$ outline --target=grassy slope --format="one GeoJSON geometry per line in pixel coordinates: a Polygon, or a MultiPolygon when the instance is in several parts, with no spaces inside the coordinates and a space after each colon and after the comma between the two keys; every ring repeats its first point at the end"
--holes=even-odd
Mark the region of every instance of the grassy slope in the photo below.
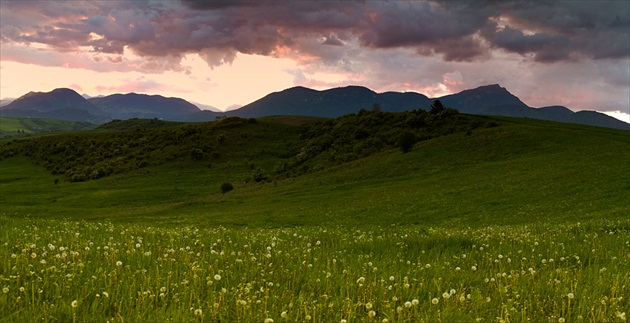
{"type": "MultiPolygon", "coordinates": [[[[190,160],[141,169],[134,172],[82,183],[54,182],[55,176],[21,158],[8,158],[0,161],[0,204],[3,213],[8,215],[86,219],[113,219],[117,221],[161,223],[165,225],[179,223],[205,225],[285,226],[331,224],[350,225],[421,224],[445,226],[458,226],[525,223],[547,220],[624,217],[630,212],[630,175],[627,171],[630,156],[628,132],[553,123],[508,119],[511,123],[499,127],[474,131],[472,135],[456,134],[418,143],[408,155],[392,150],[350,163],[299,177],[264,184],[241,181],[251,170],[247,164],[254,162],[268,170],[276,161],[269,158],[251,159],[261,149],[255,139],[238,143],[231,154],[209,168],[190,160]],[[219,192],[220,183],[232,180],[236,190],[224,195],[219,192]]],[[[296,134],[285,129],[274,138],[262,138],[265,146],[279,142],[283,136],[296,134]]]]}
{"type": "Polygon", "coordinates": [[[82,130],[94,129],[97,125],[85,122],[77,122],[52,119],[28,118],[0,117],[0,132],[12,133],[21,130],[27,133],[36,133],[48,131],[82,130]]]}

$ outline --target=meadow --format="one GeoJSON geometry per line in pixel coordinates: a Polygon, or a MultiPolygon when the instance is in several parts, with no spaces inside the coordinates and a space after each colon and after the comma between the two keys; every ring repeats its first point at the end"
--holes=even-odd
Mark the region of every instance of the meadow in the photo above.
{"type": "MultiPolygon", "coordinates": [[[[630,136],[623,131],[510,118],[482,118],[497,125],[456,132],[418,141],[408,153],[391,146],[366,154],[364,142],[354,142],[354,158],[339,163],[339,151],[326,150],[318,136],[303,139],[298,128],[265,120],[241,122],[238,127],[217,129],[207,125],[185,125],[147,130],[103,131],[44,137],[39,141],[10,141],[0,149],[0,322],[534,322],[626,322],[630,306],[630,172],[630,136]],[[153,161],[140,168],[120,169],[100,178],[77,182],[53,172],[61,155],[48,155],[44,148],[64,143],[65,151],[95,151],[80,146],[110,139],[123,140],[128,133],[129,155],[89,158],[96,165],[122,158],[153,161]],[[191,136],[176,147],[153,152],[131,142],[154,136],[167,139],[150,144],[166,147],[171,137],[181,134],[191,136]],[[189,154],[203,142],[204,157],[199,159],[189,154]],[[218,187],[225,182],[234,183],[234,190],[223,194],[218,187]],[[251,174],[263,170],[270,178],[257,182],[251,174]],[[36,154],[23,147],[40,147],[36,154]],[[307,151],[309,158],[295,163],[307,151]]],[[[342,127],[335,123],[312,126],[308,133],[336,131],[342,127]]],[[[341,141],[329,147],[352,146],[341,141]]],[[[347,131],[364,136],[358,128],[347,131]]],[[[448,123],[440,129],[454,129],[448,123]]]]}
{"type": "Polygon", "coordinates": [[[1,322],[59,321],[64,322],[368,322],[474,322],[478,321],[521,322],[625,322],[629,306],[630,220],[593,220],[586,223],[542,223],[526,225],[452,229],[405,225],[365,228],[315,226],[288,228],[197,228],[193,226],[170,228],[97,222],[1,218],[0,251],[1,289],[0,306],[1,322]]]}

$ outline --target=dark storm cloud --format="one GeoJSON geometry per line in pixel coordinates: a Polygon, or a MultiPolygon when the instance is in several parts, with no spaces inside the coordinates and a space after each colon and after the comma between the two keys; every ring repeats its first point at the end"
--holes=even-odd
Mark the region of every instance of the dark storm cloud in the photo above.
{"type": "Polygon", "coordinates": [[[238,53],[269,55],[315,55],[323,60],[340,57],[338,47],[347,47],[353,39],[355,45],[368,49],[410,48],[420,55],[428,56],[439,55],[444,61],[465,61],[486,60],[496,50],[519,54],[542,63],[581,59],[607,59],[626,58],[630,56],[630,4],[626,1],[413,1],[212,1],[184,0],[180,2],[147,1],[55,2],[2,1],[1,42],[36,43],[47,44],[61,51],[67,51],[79,46],[88,46],[96,52],[121,54],[128,47],[141,56],[158,57],[179,57],[187,53],[199,53],[211,66],[231,62],[238,53]],[[314,46],[315,39],[321,48],[314,46]]]}

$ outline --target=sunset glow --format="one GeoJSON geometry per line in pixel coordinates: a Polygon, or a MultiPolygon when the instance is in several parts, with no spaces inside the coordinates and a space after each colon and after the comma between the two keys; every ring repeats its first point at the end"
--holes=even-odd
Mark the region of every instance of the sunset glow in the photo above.
{"type": "Polygon", "coordinates": [[[320,90],[347,85],[362,85],[377,91],[414,91],[435,97],[489,84],[500,84],[532,107],[563,105],[573,110],[597,110],[627,121],[630,105],[629,5],[626,1],[594,2],[556,2],[529,8],[507,1],[493,5],[477,6],[449,1],[361,2],[286,2],[280,7],[272,3],[184,1],[103,1],[85,2],[63,1],[4,1],[0,4],[1,51],[0,98],[16,98],[30,91],[49,91],[55,88],[67,87],[92,96],[134,92],[179,97],[221,109],[247,104],[269,93],[300,85],[320,90]],[[588,24],[591,28],[577,28],[588,24]]]}

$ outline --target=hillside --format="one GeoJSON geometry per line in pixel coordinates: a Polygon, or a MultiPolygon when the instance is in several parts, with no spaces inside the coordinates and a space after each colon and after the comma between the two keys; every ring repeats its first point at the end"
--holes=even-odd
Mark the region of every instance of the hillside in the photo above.
{"type": "Polygon", "coordinates": [[[0,117],[0,139],[4,138],[49,132],[79,130],[91,130],[98,126],[94,124],[85,122],[77,122],[54,119],[42,119],[22,118],[0,117]]]}
{"type": "Polygon", "coordinates": [[[364,156],[340,162],[323,155],[314,155],[305,162],[283,172],[279,167],[302,152],[315,138],[305,138],[303,127],[261,120],[227,119],[215,124],[195,124],[165,128],[85,134],[80,137],[52,136],[34,146],[41,148],[25,156],[18,148],[33,141],[9,142],[2,146],[0,185],[0,205],[6,214],[29,214],[35,217],[90,219],[151,223],[157,225],[179,224],[245,226],[294,226],[323,224],[365,225],[416,224],[450,226],[472,226],[507,223],[528,223],[558,219],[623,218],[629,213],[627,161],[630,157],[630,139],[624,131],[522,119],[477,117],[476,121],[490,125],[418,141],[407,154],[394,145],[364,156]],[[108,164],[113,173],[100,176],[100,169],[82,169],[72,174],[46,169],[45,150],[53,148],[70,162],[77,156],[85,156],[99,167],[108,164]],[[97,144],[104,134],[113,141],[108,149],[93,155],[76,144],[97,144]],[[67,182],[63,177],[77,174],[92,177],[95,170],[93,181],[67,182]],[[222,194],[219,187],[226,182],[234,184],[234,191],[222,194]],[[179,145],[169,145],[171,139],[179,145]]]}

